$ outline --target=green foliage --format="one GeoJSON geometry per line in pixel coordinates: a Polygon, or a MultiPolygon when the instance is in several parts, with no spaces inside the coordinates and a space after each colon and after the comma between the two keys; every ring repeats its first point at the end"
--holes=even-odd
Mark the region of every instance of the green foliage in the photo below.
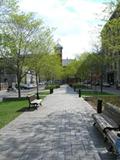
{"type": "Polygon", "coordinates": [[[81,83],[75,83],[71,84],[71,87],[76,88],[81,88],[81,83]]]}
{"type": "Polygon", "coordinates": [[[77,73],[81,79],[82,80],[88,79],[90,77],[90,73],[93,72],[94,68],[95,68],[96,56],[95,54],[85,53],[84,53],[80,56],[79,61],[79,68],[77,72],[77,73]]]}
{"type": "Polygon", "coordinates": [[[87,91],[83,90],[85,91],[81,91],[82,96],[105,96],[112,95],[112,94],[105,92],[101,92],[103,93],[96,91],[87,91]]]}
{"type": "Polygon", "coordinates": [[[44,99],[46,96],[50,94],[51,93],[47,90],[43,90],[45,91],[39,92],[39,97],[40,99],[44,99]]]}
{"type": "Polygon", "coordinates": [[[49,91],[47,90],[45,90],[38,93],[41,95],[48,95],[49,93],[49,91]]]}
{"type": "Polygon", "coordinates": [[[51,89],[60,88],[60,85],[58,84],[50,84],[46,86],[45,89],[51,89]]]}
{"type": "Polygon", "coordinates": [[[75,59],[71,61],[72,62],[68,64],[64,70],[64,77],[75,77],[77,72],[79,63],[78,60],[75,59]]]}
{"type": "Polygon", "coordinates": [[[114,11],[112,11],[112,15],[104,27],[101,33],[102,46],[105,53],[111,54],[112,53],[116,53],[120,52],[120,31],[119,33],[120,29],[120,1],[119,0],[115,2],[117,3],[112,3],[111,5],[113,9],[114,7],[114,11]]]}
{"type": "MultiPolygon", "coordinates": [[[[36,72],[38,72],[38,62],[39,58],[40,58],[38,54],[48,53],[51,49],[50,44],[52,41],[51,30],[47,27],[45,27],[43,21],[40,19],[36,18],[34,14],[32,13],[28,13],[18,12],[17,7],[16,5],[16,10],[12,8],[11,9],[15,11],[13,12],[9,12],[9,16],[7,16],[7,21],[2,26],[1,24],[0,31],[0,57],[4,58],[5,63],[12,72],[14,67],[14,74],[15,72],[17,76],[18,90],[18,95],[20,98],[20,84],[23,77],[25,76],[29,69],[33,69],[36,72]],[[29,58],[34,57],[34,63],[29,58]],[[34,56],[29,56],[34,53],[34,56]],[[31,63],[33,67],[31,67],[31,63]]],[[[16,3],[17,6],[17,2],[14,0],[12,0],[9,4],[9,0],[5,7],[9,7],[7,5],[12,5],[16,3]]]]}
{"type": "Polygon", "coordinates": [[[69,84],[74,90],[83,89],[88,89],[90,87],[82,83],[78,82],[79,83],[75,83],[69,84]]]}
{"type": "Polygon", "coordinates": [[[0,3],[0,17],[1,21],[3,17],[3,19],[7,16],[9,16],[9,14],[17,11],[19,7],[18,6],[18,0],[1,0],[0,3]]]}
{"type": "Polygon", "coordinates": [[[115,19],[117,18],[113,19],[109,21],[108,22],[102,31],[101,35],[102,39],[102,43],[103,47],[106,52],[114,53],[118,53],[120,50],[120,32],[119,34],[120,26],[120,18],[115,19]]]}
{"type": "Polygon", "coordinates": [[[62,75],[62,68],[60,60],[61,59],[57,56],[59,55],[53,54],[47,54],[43,55],[39,61],[38,69],[38,73],[40,73],[40,77],[42,74],[43,78],[44,76],[46,80],[54,80],[61,79],[62,75]]]}
{"type": "Polygon", "coordinates": [[[77,72],[77,73],[83,82],[85,79],[89,79],[89,80],[93,77],[99,78],[101,76],[103,68],[104,67],[109,63],[111,62],[109,57],[101,53],[97,54],[98,53],[84,53],[80,56],[79,61],[79,66],[77,72]]]}

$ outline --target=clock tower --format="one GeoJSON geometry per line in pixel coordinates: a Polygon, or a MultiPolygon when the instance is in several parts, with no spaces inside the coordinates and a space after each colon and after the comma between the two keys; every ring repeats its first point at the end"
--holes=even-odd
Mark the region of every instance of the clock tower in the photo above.
{"type": "Polygon", "coordinates": [[[61,63],[62,65],[62,50],[63,48],[58,42],[55,47],[55,51],[57,55],[58,54],[60,58],[61,63]]]}

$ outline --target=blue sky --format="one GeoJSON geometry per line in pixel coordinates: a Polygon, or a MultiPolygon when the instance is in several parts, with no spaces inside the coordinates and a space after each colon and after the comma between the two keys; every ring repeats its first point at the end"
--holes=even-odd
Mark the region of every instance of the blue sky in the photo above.
{"type": "Polygon", "coordinates": [[[111,0],[21,0],[20,4],[21,10],[35,12],[40,15],[40,16],[44,21],[47,26],[57,28],[54,32],[54,38],[56,42],[59,38],[63,48],[63,58],[73,58],[77,55],[79,55],[84,52],[87,51],[91,51],[94,49],[94,45],[99,42],[98,41],[99,33],[101,29],[105,22],[104,22],[100,20],[104,15],[103,10],[106,6],[104,2],[108,2],[111,0]]]}

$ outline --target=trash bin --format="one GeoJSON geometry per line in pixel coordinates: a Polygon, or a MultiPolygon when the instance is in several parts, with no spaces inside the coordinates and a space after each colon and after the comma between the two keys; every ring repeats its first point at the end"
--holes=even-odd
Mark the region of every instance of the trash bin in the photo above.
{"type": "Polygon", "coordinates": [[[50,94],[54,93],[53,92],[53,88],[50,88],[50,94]]]}
{"type": "Polygon", "coordinates": [[[97,113],[102,113],[102,100],[100,99],[98,99],[97,104],[97,113]]]}
{"type": "Polygon", "coordinates": [[[81,89],[79,89],[79,97],[81,97],[81,89]]]}

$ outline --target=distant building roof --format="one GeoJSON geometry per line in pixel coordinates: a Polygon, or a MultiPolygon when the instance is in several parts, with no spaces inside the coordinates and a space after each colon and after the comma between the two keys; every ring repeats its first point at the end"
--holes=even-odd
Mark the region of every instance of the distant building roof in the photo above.
{"type": "Polygon", "coordinates": [[[73,62],[73,59],[62,59],[62,64],[63,66],[67,66],[72,60],[73,62]]]}

